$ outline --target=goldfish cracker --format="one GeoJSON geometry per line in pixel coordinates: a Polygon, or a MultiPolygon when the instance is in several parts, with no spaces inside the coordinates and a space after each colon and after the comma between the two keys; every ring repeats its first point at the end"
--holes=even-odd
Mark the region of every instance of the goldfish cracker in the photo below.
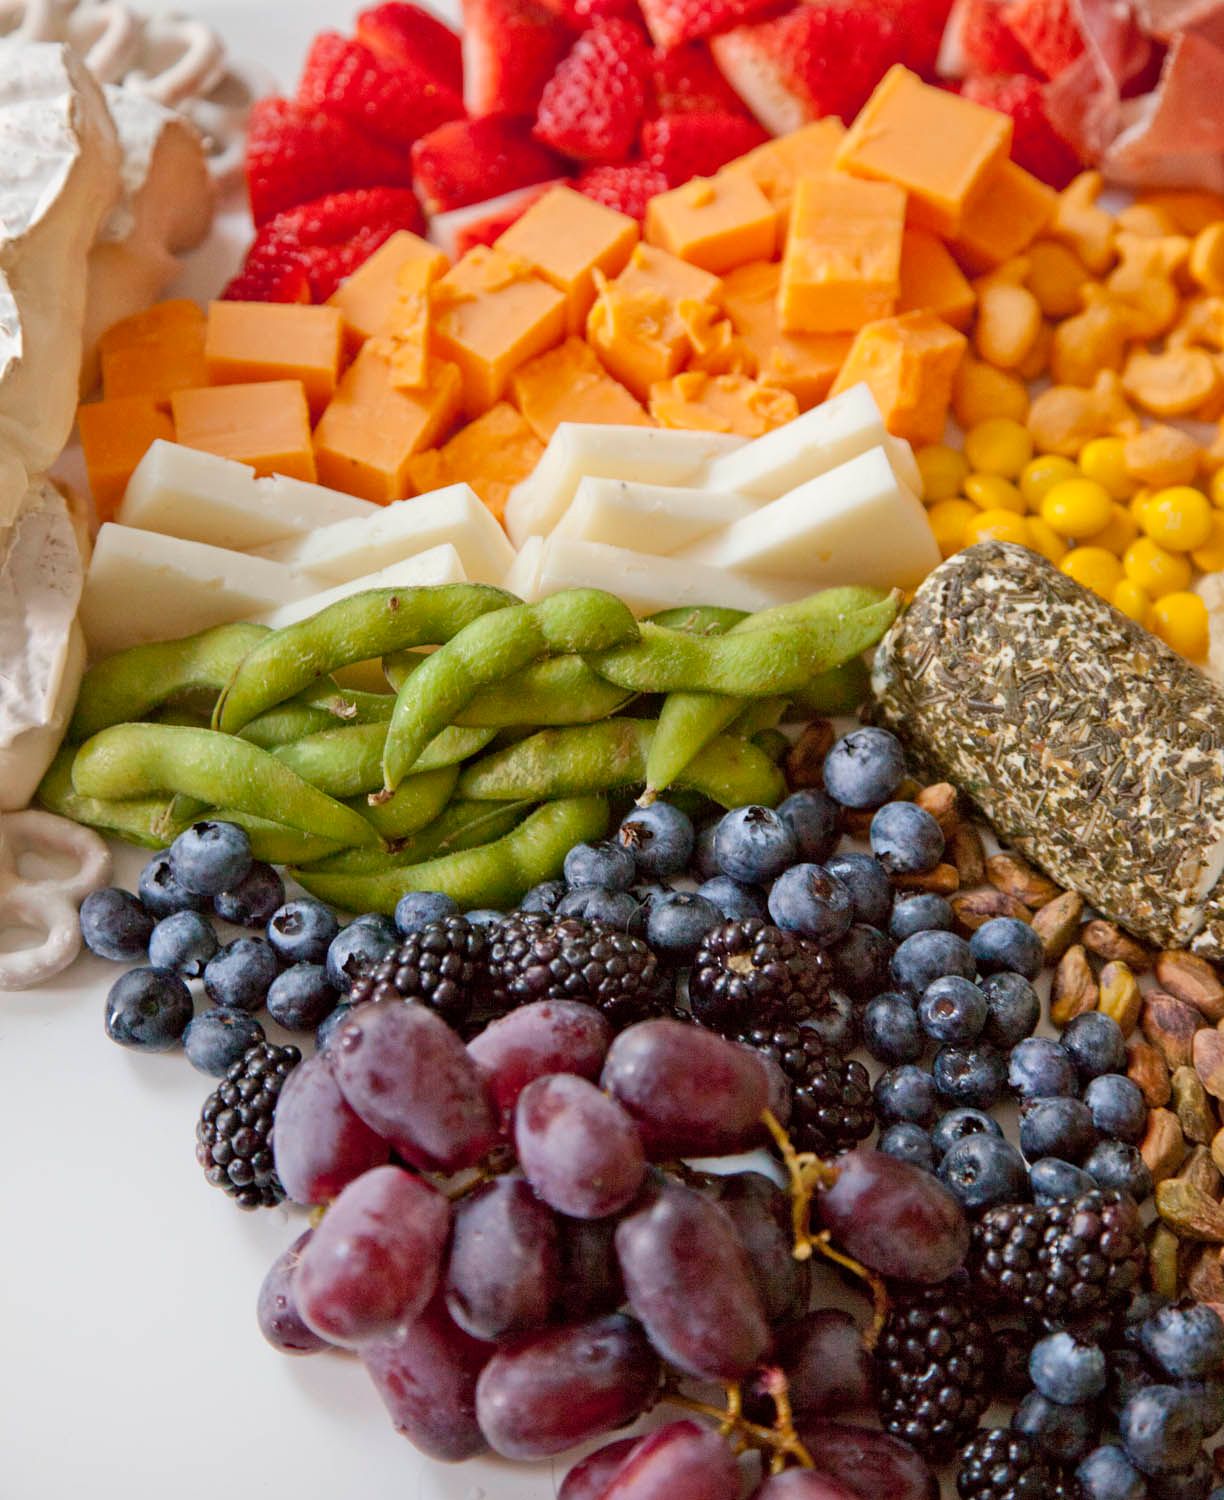
{"type": "Polygon", "coordinates": [[[1043,498],[1040,512],[1042,519],[1060,535],[1077,540],[1093,537],[1111,522],[1113,511],[1113,502],[1105,488],[1091,479],[1078,478],[1064,481],[1052,487],[1043,498]]]}
{"type": "Polygon", "coordinates": [[[1123,565],[1126,576],[1154,599],[1189,588],[1191,577],[1190,563],[1182,555],[1169,551],[1151,538],[1145,536],[1137,539],[1127,550],[1123,558],[1123,565]]]}
{"type": "Polygon", "coordinates": [[[1213,506],[1224,510],[1224,469],[1217,468],[1211,475],[1208,485],[1208,494],[1213,506]]]}
{"type": "Polygon", "coordinates": [[[1068,551],[1067,545],[1062,538],[1037,515],[1032,515],[1027,518],[1030,546],[1049,561],[1057,566],[1068,551]]]}
{"type": "Polygon", "coordinates": [[[1005,417],[988,419],[975,425],[964,436],[964,454],[973,470],[983,474],[1000,475],[1007,479],[1017,479],[1033,455],[1033,443],[1027,429],[1015,419],[1005,417]]]}
{"type": "Polygon", "coordinates": [[[1224,464],[1224,424],[1222,422],[1210,444],[1196,448],[1195,461],[1195,475],[1201,467],[1204,473],[1214,476],[1224,464]]]}
{"type": "Polygon", "coordinates": [[[1211,517],[1211,533],[1205,542],[1191,552],[1191,559],[1195,567],[1202,572],[1213,572],[1224,571],[1224,514],[1218,511],[1213,511],[1211,517]]]}
{"type": "Polygon", "coordinates": [[[1021,492],[1030,509],[1038,509],[1045,494],[1056,484],[1066,479],[1080,477],[1081,472],[1076,463],[1069,458],[1054,454],[1042,454],[1028,461],[1019,477],[1018,484],[1021,492]]]}
{"type": "Polygon", "coordinates": [[[1054,332],[1050,358],[1051,377],[1059,384],[1087,386],[1092,384],[1100,370],[1121,370],[1128,343],[1135,337],[1136,315],[1133,308],[1116,300],[1101,287],[1088,283],[1083,292],[1084,310],[1058,324],[1054,332]]]}
{"type": "Polygon", "coordinates": [[[1179,552],[1190,552],[1203,545],[1212,534],[1212,510],[1206,496],[1199,490],[1190,486],[1176,486],[1158,490],[1149,498],[1143,508],[1140,524],[1147,536],[1169,550],[1179,552]]]}
{"type": "Polygon", "coordinates": [[[1074,548],[1066,554],[1059,565],[1061,571],[1067,576],[1106,599],[1110,599],[1114,589],[1123,577],[1122,565],[1118,557],[1104,547],[1093,545],[1083,545],[1074,548]]]}
{"type": "Polygon", "coordinates": [[[1161,209],[1175,226],[1177,232],[1192,237],[1215,221],[1224,219],[1224,197],[1210,192],[1188,189],[1155,190],[1144,194],[1136,201],[1145,206],[1151,205],[1161,209]]]}
{"type": "Polygon", "coordinates": [[[969,546],[984,541],[998,541],[1028,546],[1030,541],[1028,526],[1024,518],[1010,511],[997,509],[980,511],[967,523],[965,530],[965,545],[969,546]]]}
{"type": "Polygon", "coordinates": [[[1224,296],[1197,296],[1189,299],[1183,303],[1178,323],[1167,333],[1166,344],[1170,347],[1203,345],[1224,351],[1224,296]]]}
{"type": "Polygon", "coordinates": [[[1147,628],[1151,615],[1152,605],[1149,596],[1143,588],[1127,577],[1123,577],[1116,585],[1111,596],[1111,603],[1121,612],[1147,628]]]}
{"type": "Polygon", "coordinates": [[[1111,519],[1104,528],[1089,539],[1093,547],[1103,548],[1120,558],[1140,534],[1140,523],[1126,507],[1115,501],[1113,505],[1111,519]]]}
{"type": "Polygon", "coordinates": [[[1173,278],[1185,263],[1189,249],[1189,241],[1183,236],[1174,235],[1155,239],[1123,231],[1115,239],[1120,261],[1105,281],[1105,289],[1113,297],[1133,309],[1133,336],[1145,339],[1153,338],[1167,331],[1176,322],[1182,299],[1173,278]]]}
{"type": "Polygon", "coordinates": [[[1138,201],[1124,207],[1115,217],[1119,229],[1143,237],[1158,238],[1179,233],[1178,225],[1166,209],[1157,203],[1138,201]]]}
{"type": "Polygon", "coordinates": [[[1125,441],[1116,437],[1101,437],[1088,442],[1078,455],[1078,464],[1084,475],[1101,483],[1115,500],[1128,500],[1138,487],[1126,468],[1125,441]]]}
{"type": "Polygon", "coordinates": [[[965,496],[983,511],[1004,510],[1021,516],[1026,510],[1026,505],[1018,488],[1007,479],[997,475],[984,473],[974,473],[966,477],[962,486],[965,496]]]}
{"type": "Polygon", "coordinates": [[[1089,273],[1073,250],[1056,240],[1040,239],[1030,246],[1025,255],[1029,263],[1026,285],[1036,298],[1044,315],[1051,318],[1069,317],[1082,307],[1081,293],[1089,273]]]}
{"type": "Polygon", "coordinates": [[[949,557],[966,545],[965,537],[968,524],[982,513],[970,501],[953,498],[940,501],[931,506],[927,513],[927,518],[943,558],[949,557]]]}
{"type": "Polygon", "coordinates": [[[1093,438],[1110,434],[1122,434],[1138,431],[1139,423],[1126,402],[1116,373],[1103,369],[1090,389],[1069,385],[1055,385],[1040,393],[1033,401],[1027,424],[1037,448],[1044,453],[1073,457],[1093,438]]]}
{"type": "Polygon", "coordinates": [[[1221,386],[1221,374],[1214,359],[1202,349],[1180,348],[1153,353],[1138,348],[1129,355],[1123,374],[1123,388],[1134,402],[1156,416],[1167,417],[1185,416],[1197,411],[1216,396],[1221,386]]]}
{"type": "MultiPolygon", "coordinates": [[[[1024,360],[1039,336],[1042,326],[1041,309],[1033,293],[1002,269],[974,284],[978,299],[978,310],[974,333],[974,342],[978,354],[989,363],[1004,369],[1014,368],[1024,360]]],[[[1027,262],[1023,262],[1023,269],[1019,273],[1021,280],[1027,269],[1027,262]]]]}
{"type": "Polygon", "coordinates": [[[1005,417],[1023,422],[1029,411],[1029,395],[1025,383],[1014,375],[975,358],[968,352],[961,362],[953,382],[952,401],[953,411],[960,426],[967,429],[989,418],[1005,417]]]}
{"type": "Polygon", "coordinates": [[[1175,651],[1192,661],[1206,660],[1210,645],[1208,612],[1204,601],[1196,594],[1182,589],[1165,595],[1157,600],[1152,609],[1151,628],[1156,635],[1175,651]]]}
{"type": "Polygon", "coordinates": [[[1174,427],[1158,423],[1127,436],[1124,449],[1127,472],[1136,480],[1145,485],[1157,487],[1190,483],[1199,472],[1200,445],[1188,434],[1174,427]]]}
{"type": "Polygon", "coordinates": [[[1190,275],[1197,284],[1213,294],[1224,293],[1224,219],[1211,224],[1204,228],[1195,236],[1190,251],[1188,264],[1190,275]]]}
{"type": "Polygon", "coordinates": [[[1217,383],[1212,393],[1193,413],[1194,420],[1206,423],[1217,423],[1224,415],[1224,357],[1216,353],[1212,353],[1208,356],[1217,374],[1217,383]]]}
{"type": "Polygon", "coordinates": [[[919,448],[914,456],[923,480],[923,497],[929,504],[951,499],[959,495],[962,483],[969,473],[969,463],[963,453],[942,443],[933,443],[919,448]]]}
{"type": "Polygon", "coordinates": [[[1045,374],[1048,368],[1053,346],[1054,325],[1043,321],[1036,337],[1029,351],[1021,362],[1015,366],[1015,373],[1026,381],[1035,381],[1045,374]]]}
{"type": "Polygon", "coordinates": [[[1097,201],[1104,184],[1100,172],[1087,171],[1076,177],[1059,196],[1050,230],[1052,236],[1072,249],[1090,273],[1101,274],[1108,270],[1115,257],[1114,241],[1115,223],[1112,215],[1098,206],[1097,201]]]}

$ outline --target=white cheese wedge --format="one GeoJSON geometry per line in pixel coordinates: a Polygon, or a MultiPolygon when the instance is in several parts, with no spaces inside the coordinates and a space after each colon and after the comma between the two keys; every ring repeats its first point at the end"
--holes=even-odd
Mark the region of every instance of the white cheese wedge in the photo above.
{"type": "Polygon", "coordinates": [[[133,474],[116,517],[123,525],[241,551],[312,535],[315,531],[341,522],[375,517],[383,509],[369,502],[320,486],[281,476],[258,478],[248,465],[160,439],[152,444],[133,474]]]}
{"type": "Polygon", "coordinates": [[[774,500],[814,478],[872,448],[885,446],[900,480],[920,494],[921,478],[909,444],[888,435],[875,400],[866,384],[860,384],[745,445],[736,452],[711,462],[703,480],[712,488],[740,494],[762,500],[774,500]]]}
{"type": "Polygon", "coordinates": [[[273,562],[198,542],[159,534],[109,522],[98,534],[82,597],[80,615],[91,657],[97,658],[138,643],[182,637],[222,623],[254,618],[316,592],[318,580],[273,562]]]}
{"type": "Polygon", "coordinates": [[[521,599],[537,599],[536,586],[542,564],[545,539],[539,536],[534,536],[527,539],[518,552],[512,565],[500,581],[500,586],[521,599]]]}
{"type": "Polygon", "coordinates": [[[626,480],[591,478],[581,479],[573,500],[551,535],[608,544],[655,555],[670,555],[746,517],[757,509],[759,503],[740,496],[703,489],[641,484],[626,480]]]}
{"type": "Polygon", "coordinates": [[[651,484],[688,486],[704,483],[707,464],[742,447],[745,440],[731,435],[615,425],[563,423],[557,427],[532,475],[512,490],[505,512],[505,526],[512,542],[520,548],[530,535],[548,535],[560,520],[584,477],[623,479],[651,484]]]}
{"type": "Polygon", "coordinates": [[[681,557],[690,564],[803,581],[809,592],[835,584],[859,584],[884,588],[914,589],[941,559],[922,504],[912,490],[899,481],[883,447],[877,447],[802,485],[716,535],[685,550],[681,557]]]}
{"type": "Polygon", "coordinates": [[[260,622],[277,629],[309,617],[332,604],[363,591],[380,588],[405,588],[468,582],[457,550],[449,544],[444,544],[414,556],[397,562],[381,570],[309,596],[258,616],[260,622]]]}
{"type": "Polygon", "coordinates": [[[498,584],[514,560],[514,550],[498,522],[467,484],[461,483],[375,509],[374,515],[326,526],[305,537],[256,549],[256,554],[340,583],[358,579],[384,567],[449,542],[457,552],[469,581],[498,584]]]}

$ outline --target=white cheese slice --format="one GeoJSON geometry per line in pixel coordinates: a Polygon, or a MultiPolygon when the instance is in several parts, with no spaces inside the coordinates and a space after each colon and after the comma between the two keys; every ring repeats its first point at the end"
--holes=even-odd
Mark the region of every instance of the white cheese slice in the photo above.
{"type": "Polygon", "coordinates": [[[921,478],[909,444],[888,435],[875,400],[866,384],[859,384],[740,448],[737,452],[712,461],[703,479],[710,487],[764,500],[774,500],[869,449],[884,445],[897,469],[898,478],[920,494],[921,478]]]}
{"type": "Polygon", "coordinates": [[[720,493],[706,489],[640,484],[623,479],[585,478],[580,481],[574,498],[551,535],[608,544],[655,555],[670,555],[748,516],[758,508],[758,503],[738,495],[720,493]]]}
{"type": "Polygon", "coordinates": [[[914,589],[941,559],[923,507],[914,492],[899,481],[883,447],[875,447],[799,487],[714,536],[687,548],[681,556],[689,563],[717,569],[733,569],[802,581],[810,591],[837,584],[859,584],[884,588],[914,589]]]}
{"type": "Polygon", "coordinates": [[[133,474],[116,517],[122,525],[241,551],[311,535],[316,530],[345,521],[375,517],[382,507],[325,487],[281,476],[258,478],[248,465],[160,439],[152,444],[133,474]]]}
{"type": "Polygon", "coordinates": [[[514,560],[514,550],[496,519],[468,486],[461,483],[375,509],[374,515],[326,526],[300,538],[255,549],[256,554],[342,584],[448,542],[455,547],[469,581],[498,584],[514,560]]]}
{"type": "Polygon", "coordinates": [[[513,563],[500,581],[500,586],[524,601],[537,599],[536,586],[542,564],[545,539],[539,536],[534,536],[527,539],[518,552],[513,563]]]}
{"type": "Polygon", "coordinates": [[[567,509],[582,477],[616,478],[661,485],[692,485],[704,483],[707,464],[742,447],[745,440],[732,435],[616,425],[562,423],[557,427],[532,475],[512,490],[505,512],[505,526],[512,542],[520,548],[530,535],[549,535],[567,509]]]}
{"type": "Polygon", "coordinates": [[[401,560],[383,569],[300,599],[259,616],[259,621],[277,629],[309,617],[332,604],[366,590],[381,588],[404,588],[468,582],[457,550],[449,544],[443,544],[412,557],[401,560]]]}

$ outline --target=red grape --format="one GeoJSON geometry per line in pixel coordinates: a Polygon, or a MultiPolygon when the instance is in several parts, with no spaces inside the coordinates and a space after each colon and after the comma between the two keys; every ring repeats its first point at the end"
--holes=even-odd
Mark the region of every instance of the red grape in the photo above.
{"type": "Polygon", "coordinates": [[[389,1160],[390,1148],[348,1105],[337,1083],[327,1057],[321,1054],[306,1059],[289,1073],[277,1102],[272,1142],[277,1174],[290,1198],[302,1204],[322,1204],[335,1198],[348,1183],[389,1160]]]}
{"type": "Polygon", "coordinates": [[[638,1438],[619,1439],[595,1451],[570,1470],[558,1491],[557,1500],[603,1500],[608,1484],[623,1462],[642,1440],[638,1438]]]}
{"type": "Polygon", "coordinates": [[[555,1073],[568,1073],[594,1081],[598,1079],[612,1036],[610,1024],[596,1008],[572,1001],[543,1001],[526,1005],[491,1023],[467,1045],[469,1053],[486,1073],[494,1099],[504,1119],[509,1120],[519,1094],[533,1079],[555,1073]]]}
{"type": "Polygon", "coordinates": [[[560,1222],[561,1282],[560,1315],[567,1321],[581,1321],[614,1311],[624,1302],[624,1288],[615,1251],[615,1219],[581,1220],[562,1218],[560,1222]]]}
{"type": "Polygon", "coordinates": [[[683,1156],[731,1154],[746,1149],[757,1137],[761,1116],[769,1101],[769,1077],[760,1059],[751,1050],[688,1023],[657,1019],[632,1026],[618,1036],[609,1051],[601,1083],[639,1124],[649,1157],[658,1161],[683,1156]]]}
{"type": "Polygon", "coordinates": [[[935,1283],[945,1280],[963,1263],[969,1244],[969,1225],[955,1197],[930,1174],[910,1163],[871,1149],[858,1149],[837,1159],[837,1183],[816,1195],[815,1214],[841,1250],[884,1277],[908,1282],[935,1283]]]}
{"type": "Polygon", "coordinates": [[[841,1483],[816,1470],[793,1468],[767,1478],[752,1493],[750,1500],[860,1500],[855,1492],[841,1483]]]}
{"type": "Polygon", "coordinates": [[[937,1500],[939,1488],[936,1478],[919,1454],[906,1443],[877,1429],[833,1421],[810,1420],[799,1423],[799,1434],[823,1472],[834,1477],[854,1500],[937,1500]]]}
{"type": "Polygon", "coordinates": [[[521,1167],[535,1191],[549,1206],[574,1218],[599,1219],[618,1212],[635,1199],[646,1174],[645,1156],[639,1132],[625,1111],[591,1082],[571,1075],[557,1074],[535,1080],[522,1091],[515,1109],[514,1138],[521,1167]]]}
{"type": "Polygon", "coordinates": [[[444,1196],[424,1180],[392,1165],[374,1169],[347,1187],[331,1207],[301,1254],[293,1285],[302,1319],[328,1342],[352,1347],[389,1334],[400,1324],[415,1317],[430,1300],[437,1284],[450,1228],[450,1205],[444,1196]]]}
{"type": "Polygon", "coordinates": [[[601,1500],[738,1500],[742,1486],[741,1471],[727,1442],[717,1432],[683,1419],[659,1429],[640,1442],[623,1462],[604,1491],[601,1500]]]}
{"type": "Polygon", "coordinates": [[[327,1343],[305,1324],[297,1307],[292,1285],[301,1252],[312,1236],[313,1231],[307,1229],[273,1264],[262,1283],[257,1300],[257,1319],[262,1334],[273,1347],[284,1353],[298,1355],[311,1354],[328,1347],[327,1343]]]}
{"type": "Polygon", "coordinates": [[[731,1219],[747,1253],[750,1271],[768,1321],[773,1324],[796,1317],[807,1307],[811,1281],[810,1262],[798,1261],[793,1254],[794,1232],[789,1198],[771,1179],[755,1171],[710,1177],[709,1192],[731,1219]]]}
{"type": "Polygon", "coordinates": [[[499,1139],[491,1099],[479,1069],[456,1034],[428,1008],[412,1002],[366,1004],[357,1008],[336,1034],[330,1052],[339,1086],[353,1109],[409,1163],[421,1168],[455,1171],[480,1161],[499,1139]]]}
{"type": "Polygon", "coordinates": [[[364,1346],[360,1356],[398,1431],[430,1458],[456,1463],[487,1451],[488,1446],[476,1420],[476,1379],[493,1352],[493,1346],[469,1337],[450,1319],[441,1297],[436,1297],[418,1318],[388,1338],[364,1346]]]}
{"type": "Polygon", "coordinates": [[[477,1385],[477,1413],[482,1431],[495,1451],[511,1459],[530,1460],[550,1456],[632,1421],[654,1403],[661,1374],[659,1362],[638,1323],[622,1315],[533,1333],[496,1353],[482,1372],[477,1385]]]}
{"type": "Polygon", "coordinates": [[[798,1414],[822,1414],[872,1405],[873,1383],[872,1359],[864,1346],[862,1331],[850,1313],[838,1308],[823,1308],[811,1311],[777,1331],[771,1359],[786,1376],[791,1407],[798,1414]]]}
{"type": "Polygon", "coordinates": [[[502,1177],[487,1184],[456,1206],[447,1280],[447,1305],[454,1322],[474,1337],[494,1341],[548,1323],[560,1286],[557,1222],[552,1212],[521,1178],[502,1177]]]}
{"type": "Polygon", "coordinates": [[[655,1348],[675,1367],[700,1378],[723,1381],[738,1380],[760,1361],[769,1346],[769,1330],[745,1252],[730,1218],[719,1206],[690,1188],[669,1181],[652,1192],[644,1206],[624,1218],[616,1230],[616,1246],[631,1310],[643,1323],[655,1348]]]}

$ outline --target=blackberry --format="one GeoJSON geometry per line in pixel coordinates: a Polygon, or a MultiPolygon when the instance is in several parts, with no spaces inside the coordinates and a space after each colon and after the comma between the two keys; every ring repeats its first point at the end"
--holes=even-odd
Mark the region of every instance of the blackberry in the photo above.
{"type": "Polygon", "coordinates": [[[488,966],[491,1004],[498,1014],[538,1000],[574,1000],[597,1006],[617,1029],[664,1013],[666,996],[655,952],[640,939],[576,917],[558,918],[546,913],[513,912],[490,935],[488,966]]]}
{"type": "Polygon", "coordinates": [[[930,1461],[944,1461],[971,1434],[991,1399],[986,1389],[991,1334],[986,1323],[972,1308],[967,1279],[961,1275],[943,1284],[895,1296],[875,1353],[879,1413],[885,1430],[911,1445],[930,1461]]]}
{"type": "Polygon", "coordinates": [[[956,1481],[958,1494],[965,1500],[1052,1500],[1075,1492],[1026,1436],[1006,1428],[987,1428],[980,1431],[962,1448],[956,1481]]]}
{"type": "Polygon", "coordinates": [[[462,1027],[484,996],[488,974],[489,933],[461,916],[449,916],[428,922],[405,936],[402,942],[356,979],[349,996],[351,1003],[405,999],[414,1000],[434,1010],[451,1026],[462,1027]]]}
{"type": "Polygon", "coordinates": [[[689,979],[689,1000],[696,1019],[720,1031],[734,1031],[772,1019],[802,1020],[818,1005],[828,988],[827,959],[815,945],[759,919],[724,922],[708,933],[697,950],[689,979]]]}
{"type": "Polygon", "coordinates": [[[275,1107],[285,1080],[302,1058],[297,1046],[279,1046],[264,1042],[251,1047],[233,1064],[216,1090],[206,1098],[196,1130],[196,1156],[209,1182],[232,1196],[243,1210],[275,1206],[287,1196],[275,1172],[271,1139],[275,1107]]]}
{"type": "Polygon", "coordinates": [[[740,1033],[737,1040],[769,1055],[776,1061],[791,1083],[793,1105],[788,1130],[797,1149],[824,1155],[839,1154],[869,1136],[875,1125],[875,1111],[869,1075],[863,1065],[829,1048],[812,1026],[783,1023],[760,1026],[740,1033]]]}

